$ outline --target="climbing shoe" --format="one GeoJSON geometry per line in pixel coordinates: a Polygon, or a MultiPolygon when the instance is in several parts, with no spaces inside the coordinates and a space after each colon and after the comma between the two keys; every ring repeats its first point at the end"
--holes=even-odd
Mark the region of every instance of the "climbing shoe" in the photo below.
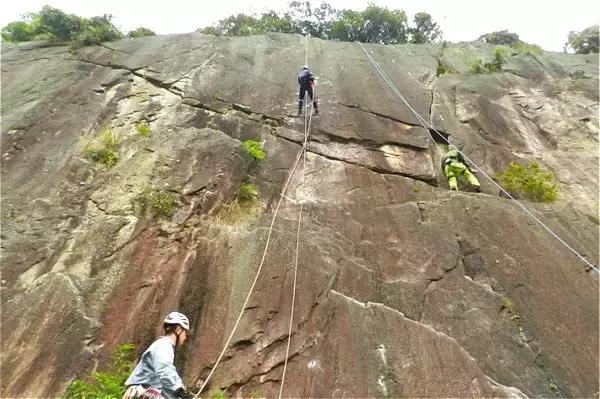
{"type": "Polygon", "coordinates": [[[314,114],[314,115],[318,115],[319,114],[319,110],[316,108],[315,107],[314,114]]]}
{"type": "Polygon", "coordinates": [[[297,116],[300,117],[302,115],[302,111],[300,110],[298,110],[298,112],[297,116]]]}

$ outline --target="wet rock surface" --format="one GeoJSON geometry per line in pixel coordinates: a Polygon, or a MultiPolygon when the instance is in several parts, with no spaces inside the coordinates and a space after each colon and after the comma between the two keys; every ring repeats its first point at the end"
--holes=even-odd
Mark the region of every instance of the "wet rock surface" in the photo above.
{"type": "MultiPolygon", "coordinates": [[[[321,113],[312,119],[304,179],[300,167],[293,176],[277,219],[263,270],[231,346],[208,386],[234,396],[277,396],[283,368],[290,310],[299,201],[304,202],[295,315],[284,395],[294,397],[591,397],[598,391],[598,277],[578,259],[480,175],[484,193],[449,192],[438,165],[444,145],[437,145],[371,66],[358,43],[331,43],[282,34],[235,38],[191,34],[140,38],[73,50],[65,46],[45,47],[39,43],[2,46],[2,228],[1,343],[3,397],[44,397],[61,395],[70,381],[106,364],[113,348],[120,343],[134,342],[140,352],[161,332],[161,316],[175,308],[190,316],[193,334],[177,363],[191,389],[197,388],[212,367],[238,315],[259,264],[274,211],[304,138],[304,120],[297,117],[297,71],[306,58],[318,77],[317,95],[321,113]],[[261,197],[259,215],[231,226],[218,216],[243,182],[254,182],[261,197]],[[103,128],[118,134],[118,162],[110,170],[85,158],[84,147],[97,141],[103,128]],[[147,185],[174,196],[175,214],[165,218],[149,218],[140,208],[138,193],[147,185]],[[241,145],[247,139],[261,140],[267,157],[255,163],[241,145]],[[143,138],[134,125],[147,122],[152,132],[143,138]]],[[[475,75],[467,73],[471,58],[492,56],[493,47],[464,43],[445,46],[365,46],[418,112],[460,147],[490,175],[500,172],[510,160],[534,161],[557,174],[561,189],[557,203],[525,205],[594,264],[598,264],[598,57],[545,53],[512,55],[501,74],[475,75]],[[440,62],[451,66],[459,73],[436,76],[440,62]]]]}

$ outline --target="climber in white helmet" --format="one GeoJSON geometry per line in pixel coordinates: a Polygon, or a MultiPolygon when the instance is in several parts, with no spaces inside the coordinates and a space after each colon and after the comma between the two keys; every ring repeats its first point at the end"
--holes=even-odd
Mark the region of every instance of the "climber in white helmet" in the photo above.
{"type": "Polygon", "coordinates": [[[165,335],[152,343],[142,355],[134,370],[125,383],[127,387],[123,399],[171,399],[175,398],[190,399],[194,396],[187,391],[174,365],[175,349],[184,345],[187,340],[189,331],[189,320],[184,314],[177,312],[171,312],[166,317],[163,324],[165,335]]]}

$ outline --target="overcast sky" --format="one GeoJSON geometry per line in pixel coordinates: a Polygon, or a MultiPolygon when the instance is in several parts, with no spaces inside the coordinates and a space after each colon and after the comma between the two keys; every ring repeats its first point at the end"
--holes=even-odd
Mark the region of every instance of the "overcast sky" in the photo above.
{"type": "MultiPolygon", "coordinates": [[[[339,9],[346,8],[363,10],[369,2],[393,9],[404,9],[410,18],[416,13],[422,11],[429,13],[440,25],[446,41],[472,41],[484,33],[505,29],[518,34],[522,40],[537,44],[550,51],[561,51],[570,30],[580,31],[587,27],[598,23],[600,16],[600,1],[585,0],[402,0],[330,0],[330,4],[339,9]]],[[[116,26],[126,32],[140,26],[150,28],[158,34],[183,33],[194,31],[198,28],[210,25],[234,13],[259,13],[269,9],[284,10],[290,0],[171,0],[167,1],[113,0],[49,0],[45,1],[31,0],[3,0],[0,6],[0,27],[19,18],[24,13],[38,11],[46,4],[59,8],[66,12],[88,17],[105,14],[112,14],[116,26]]],[[[313,0],[311,4],[320,4],[321,1],[313,0]]]]}

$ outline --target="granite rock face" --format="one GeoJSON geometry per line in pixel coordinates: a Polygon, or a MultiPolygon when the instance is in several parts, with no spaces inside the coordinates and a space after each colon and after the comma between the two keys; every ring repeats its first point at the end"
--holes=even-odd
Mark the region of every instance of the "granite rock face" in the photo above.
{"type": "MultiPolygon", "coordinates": [[[[232,396],[278,395],[287,343],[299,203],[303,202],[297,296],[284,396],[298,397],[590,397],[598,392],[598,276],[508,199],[480,174],[483,193],[449,191],[438,165],[445,146],[435,142],[376,72],[357,43],[338,43],[279,34],[233,38],[190,34],[139,38],[79,49],[35,43],[2,46],[2,217],[1,348],[3,397],[48,397],[62,394],[70,381],[105,365],[119,343],[134,342],[140,353],[161,331],[162,316],[175,308],[191,317],[192,339],[176,360],[188,386],[195,391],[213,366],[233,326],[261,260],[274,211],[305,137],[304,119],[298,118],[296,73],[306,59],[317,76],[320,115],[312,118],[305,171],[301,163],[291,179],[275,223],[263,269],[230,347],[208,386],[232,396]],[[229,224],[219,216],[243,182],[255,183],[261,199],[257,215],[229,224]],[[89,160],[83,153],[107,128],[118,136],[118,162],[110,170],[89,160]],[[173,215],[152,219],[140,208],[139,191],[147,185],[176,199],[173,215]],[[261,140],[267,158],[255,163],[241,145],[247,139],[261,140]],[[134,127],[145,121],[151,133],[143,138],[134,127]]],[[[442,46],[365,46],[418,113],[492,176],[512,161],[535,161],[559,177],[560,197],[553,204],[522,203],[593,264],[598,264],[598,57],[593,55],[525,54],[511,56],[501,73],[476,75],[467,72],[470,59],[491,58],[493,47],[463,43],[442,46]],[[457,73],[437,76],[439,64],[452,67],[457,73]]]]}

